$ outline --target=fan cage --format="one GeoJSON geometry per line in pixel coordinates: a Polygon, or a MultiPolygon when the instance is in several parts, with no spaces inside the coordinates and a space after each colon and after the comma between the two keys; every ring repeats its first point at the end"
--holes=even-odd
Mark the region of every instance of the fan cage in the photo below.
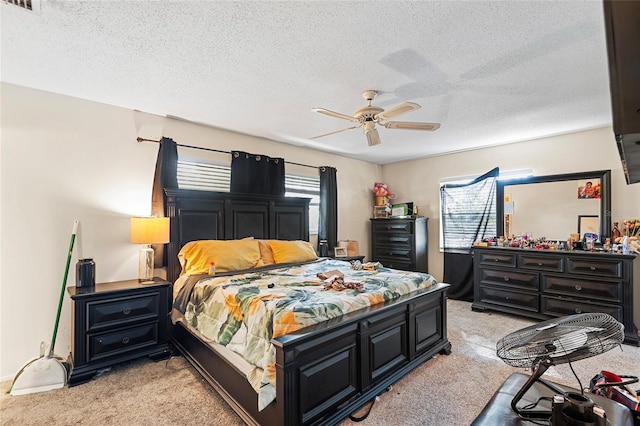
{"type": "Polygon", "coordinates": [[[609,314],[603,313],[588,313],[568,316],[541,322],[512,333],[499,340],[496,346],[496,353],[507,365],[534,369],[543,359],[551,359],[553,364],[560,364],[588,358],[608,351],[616,346],[620,346],[624,338],[624,326],[609,314]]]}

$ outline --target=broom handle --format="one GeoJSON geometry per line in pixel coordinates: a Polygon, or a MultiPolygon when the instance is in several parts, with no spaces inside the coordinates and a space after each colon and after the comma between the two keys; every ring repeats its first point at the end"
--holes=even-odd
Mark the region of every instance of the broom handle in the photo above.
{"type": "Polygon", "coordinates": [[[53,357],[54,349],[61,312],[68,275],[71,258],[75,239],[78,228],[78,220],[75,220],[74,222],[68,253],[61,289],[58,306],[56,318],[54,327],[52,339],[48,356],[49,358],[53,357]]]}

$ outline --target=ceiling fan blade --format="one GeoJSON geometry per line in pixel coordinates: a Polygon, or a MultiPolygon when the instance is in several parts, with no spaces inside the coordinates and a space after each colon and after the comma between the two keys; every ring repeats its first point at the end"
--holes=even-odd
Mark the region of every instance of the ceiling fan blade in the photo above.
{"type": "Polygon", "coordinates": [[[344,114],[336,112],[322,108],[313,108],[312,111],[327,115],[333,117],[343,119],[349,121],[356,122],[360,121],[355,117],[344,114]]]}
{"type": "Polygon", "coordinates": [[[379,145],[381,142],[378,131],[374,128],[375,129],[367,130],[365,131],[369,147],[370,146],[372,146],[379,145]]]}
{"type": "Polygon", "coordinates": [[[354,126],[331,132],[308,138],[311,139],[316,139],[334,134],[342,132],[348,130],[355,129],[362,126],[358,125],[358,126],[354,126]]]}
{"type": "Polygon", "coordinates": [[[440,127],[440,123],[435,123],[413,122],[394,121],[390,121],[383,124],[385,128],[396,129],[419,130],[431,131],[435,131],[440,127]]]}
{"type": "Polygon", "coordinates": [[[404,102],[380,113],[375,115],[378,122],[386,120],[409,112],[421,108],[419,104],[411,102],[404,102]]]}

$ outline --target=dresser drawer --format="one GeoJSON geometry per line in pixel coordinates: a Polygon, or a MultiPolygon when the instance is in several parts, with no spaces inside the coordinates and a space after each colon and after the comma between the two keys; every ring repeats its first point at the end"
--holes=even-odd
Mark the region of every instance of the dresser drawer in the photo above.
{"type": "Polygon", "coordinates": [[[612,277],[621,278],[623,274],[623,262],[620,260],[600,260],[592,261],[588,259],[574,259],[568,258],[568,273],[577,273],[602,276],[607,277],[612,277]]]}
{"type": "Polygon", "coordinates": [[[379,234],[374,234],[373,243],[375,247],[385,246],[403,248],[409,250],[413,247],[413,236],[410,234],[384,233],[379,234]]]}
{"type": "Polygon", "coordinates": [[[564,298],[548,296],[542,296],[542,313],[546,315],[558,317],[563,316],[584,313],[608,313],[620,322],[623,322],[623,310],[621,306],[608,305],[584,302],[569,298],[564,298]]]}
{"type": "Polygon", "coordinates": [[[102,333],[94,335],[88,335],[88,343],[87,347],[89,352],[87,358],[89,362],[114,355],[120,356],[128,352],[138,350],[150,346],[158,345],[158,323],[151,323],[138,326],[106,333],[102,333]]]}
{"type": "Polygon", "coordinates": [[[530,269],[555,272],[563,272],[564,268],[564,262],[562,257],[533,255],[524,254],[518,256],[518,266],[523,269],[530,269]]]}
{"type": "Polygon", "coordinates": [[[159,317],[160,303],[160,296],[158,292],[140,295],[109,299],[106,301],[92,301],[87,303],[88,317],[88,326],[87,331],[92,331],[96,329],[107,327],[114,324],[122,325],[131,322],[152,319],[159,317]]]}
{"type": "Polygon", "coordinates": [[[482,251],[476,254],[477,258],[476,261],[481,265],[488,265],[509,267],[516,268],[516,253],[491,253],[482,251]]]}
{"type": "Polygon", "coordinates": [[[400,220],[390,219],[392,220],[376,221],[372,222],[372,229],[374,233],[385,233],[414,234],[413,221],[400,220]]]}
{"type": "Polygon", "coordinates": [[[375,246],[373,249],[373,256],[379,260],[383,258],[390,258],[402,260],[411,261],[411,248],[405,248],[389,246],[375,246]]]}
{"type": "Polygon", "coordinates": [[[506,290],[503,288],[499,288],[480,286],[479,291],[480,302],[487,304],[499,305],[499,306],[534,312],[538,312],[539,306],[539,298],[537,293],[519,292],[506,290]]]}
{"type": "Polygon", "coordinates": [[[412,262],[410,258],[406,256],[376,256],[376,261],[380,262],[384,267],[409,271],[413,270],[412,262]]]}
{"type": "Polygon", "coordinates": [[[623,296],[623,283],[620,281],[610,281],[612,282],[587,280],[572,278],[549,276],[543,276],[542,281],[543,292],[552,293],[573,297],[577,297],[590,299],[595,302],[600,300],[621,303],[623,296]]]}
{"type": "Polygon", "coordinates": [[[516,287],[537,291],[539,290],[539,279],[537,274],[508,270],[504,270],[484,268],[480,270],[480,284],[491,284],[503,286],[516,287]]]}

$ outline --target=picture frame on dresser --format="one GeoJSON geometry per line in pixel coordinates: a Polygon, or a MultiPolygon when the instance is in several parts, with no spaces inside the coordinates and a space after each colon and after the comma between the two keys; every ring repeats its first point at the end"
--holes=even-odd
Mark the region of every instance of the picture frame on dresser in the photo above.
{"type": "Polygon", "coordinates": [[[336,258],[340,258],[347,257],[347,247],[335,247],[334,250],[334,255],[336,258]]]}
{"type": "Polygon", "coordinates": [[[584,237],[585,233],[588,233],[600,235],[599,222],[599,217],[596,215],[578,215],[578,233],[581,240],[584,237]]]}

